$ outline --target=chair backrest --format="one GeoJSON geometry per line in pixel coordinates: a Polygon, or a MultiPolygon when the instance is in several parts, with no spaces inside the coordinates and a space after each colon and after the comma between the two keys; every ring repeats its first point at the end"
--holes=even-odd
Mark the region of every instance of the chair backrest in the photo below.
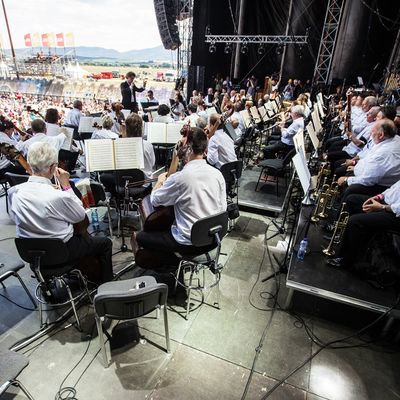
{"type": "Polygon", "coordinates": [[[104,202],[106,200],[106,196],[105,191],[103,185],[98,182],[92,181],[90,181],[90,185],[95,204],[95,206],[98,206],[100,202],[104,202]]]}
{"type": "Polygon", "coordinates": [[[243,161],[241,160],[237,160],[239,161],[235,161],[224,164],[221,166],[220,170],[227,184],[236,182],[241,176],[242,174],[243,165],[243,161]]]}
{"type": "Polygon", "coordinates": [[[53,266],[58,266],[66,263],[69,257],[69,252],[65,243],[60,239],[34,238],[15,238],[15,243],[20,257],[26,262],[33,265],[40,259],[40,267],[53,266]]]}
{"type": "Polygon", "coordinates": [[[224,212],[200,219],[193,224],[191,231],[191,240],[192,244],[196,247],[200,247],[209,246],[217,243],[216,235],[218,234],[220,241],[226,235],[228,227],[228,214],[226,210],[224,212]]]}
{"type": "Polygon", "coordinates": [[[124,187],[127,180],[130,183],[140,182],[145,180],[145,176],[143,171],[139,169],[129,169],[127,170],[117,170],[116,173],[116,185],[124,187]]]}
{"type": "Polygon", "coordinates": [[[15,174],[10,172],[6,172],[5,175],[10,185],[11,186],[15,186],[22,183],[27,182],[29,178],[29,175],[23,175],[15,174]]]}
{"type": "Polygon", "coordinates": [[[168,294],[168,287],[166,284],[158,283],[146,288],[132,290],[130,295],[126,296],[126,292],[118,294],[119,293],[101,293],[96,295],[94,299],[94,305],[96,313],[100,317],[104,316],[112,319],[125,320],[138,318],[152,312],[158,305],[165,305],[168,294]]]}
{"type": "Polygon", "coordinates": [[[292,149],[286,154],[283,160],[283,166],[285,166],[289,164],[296,153],[296,149],[292,149]]]}

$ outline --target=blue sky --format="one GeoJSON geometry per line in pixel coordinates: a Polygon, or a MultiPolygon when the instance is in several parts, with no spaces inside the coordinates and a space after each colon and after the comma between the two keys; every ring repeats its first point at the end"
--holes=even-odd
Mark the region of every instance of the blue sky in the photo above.
{"type": "MultiPolygon", "coordinates": [[[[153,0],[5,0],[6,7],[15,48],[24,47],[24,34],[37,32],[41,33],[52,32],[56,33],[63,32],[74,32],[76,46],[96,46],[115,49],[121,51],[154,47],[161,45],[161,41],[158,30],[154,10],[153,0]]],[[[8,48],[9,44],[2,11],[0,7],[0,33],[5,44],[4,47],[8,48]]]]}

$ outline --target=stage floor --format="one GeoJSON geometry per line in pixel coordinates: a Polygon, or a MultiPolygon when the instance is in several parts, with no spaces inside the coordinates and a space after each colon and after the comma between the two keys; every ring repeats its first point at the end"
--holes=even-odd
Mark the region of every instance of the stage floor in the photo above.
{"type": "MultiPolygon", "coordinates": [[[[260,167],[255,166],[253,167],[247,167],[243,172],[239,182],[239,206],[247,207],[250,209],[261,210],[278,214],[283,210],[288,187],[285,182],[285,178],[279,178],[279,194],[277,197],[276,186],[276,182],[270,182],[260,181],[257,192],[255,189],[261,169],[260,167]]],[[[288,185],[290,180],[288,178],[288,185]]]]}

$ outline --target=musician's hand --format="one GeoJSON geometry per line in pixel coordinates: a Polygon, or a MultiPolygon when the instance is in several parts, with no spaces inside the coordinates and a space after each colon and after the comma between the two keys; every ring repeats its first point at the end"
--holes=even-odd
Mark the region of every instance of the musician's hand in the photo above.
{"type": "Polygon", "coordinates": [[[214,135],[219,126],[220,122],[218,119],[214,124],[209,125],[208,124],[206,128],[208,133],[207,134],[207,135],[209,139],[214,135]]]}
{"type": "Polygon", "coordinates": [[[347,166],[345,167],[353,166],[353,159],[348,159],[347,161],[346,159],[344,163],[342,163],[342,166],[347,166]]]}
{"type": "Polygon", "coordinates": [[[157,190],[158,189],[163,186],[163,185],[167,178],[167,172],[164,173],[158,176],[157,182],[153,189],[153,191],[157,190]]]}
{"type": "Polygon", "coordinates": [[[63,189],[64,188],[69,187],[70,185],[69,181],[70,175],[68,172],[58,167],[57,167],[54,174],[55,176],[59,181],[63,189]]]}
{"type": "Polygon", "coordinates": [[[350,172],[354,170],[354,166],[350,165],[352,166],[348,166],[346,170],[348,172],[350,172]]]}
{"type": "Polygon", "coordinates": [[[345,182],[346,184],[347,178],[348,177],[340,177],[337,181],[338,185],[340,186],[344,186],[345,182]]]}
{"type": "Polygon", "coordinates": [[[378,211],[382,210],[382,204],[373,198],[370,198],[364,202],[362,206],[363,211],[367,213],[372,212],[378,211]]]}

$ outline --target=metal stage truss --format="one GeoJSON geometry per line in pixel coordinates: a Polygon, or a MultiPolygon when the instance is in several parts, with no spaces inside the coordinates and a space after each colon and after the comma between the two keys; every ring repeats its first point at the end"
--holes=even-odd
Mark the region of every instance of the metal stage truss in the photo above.
{"type": "Polygon", "coordinates": [[[188,75],[189,66],[191,62],[192,33],[193,17],[193,0],[185,0],[180,2],[177,19],[179,31],[179,37],[181,41],[181,45],[177,48],[177,76],[178,78],[182,77],[187,79],[188,75]]]}
{"type": "Polygon", "coordinates": [[[332,61],[336,45],[336,41],[345,2],[345,0],[329,0],[325,17],[325,19],[318,55],[313,77],[313,81],[315,84],[322,83],[327,84],[330,78],[331,66],[332,61]]]}
{"type": "Polygon", "coordinates": [[[231,43],[252,44],[250,43],[259,44],[278,44],[282,45],[287,44],[307,44],[308,40],[308,35],[243,35],[205,35],[205,42],[210,44],[223,43],[231,43]]]}

